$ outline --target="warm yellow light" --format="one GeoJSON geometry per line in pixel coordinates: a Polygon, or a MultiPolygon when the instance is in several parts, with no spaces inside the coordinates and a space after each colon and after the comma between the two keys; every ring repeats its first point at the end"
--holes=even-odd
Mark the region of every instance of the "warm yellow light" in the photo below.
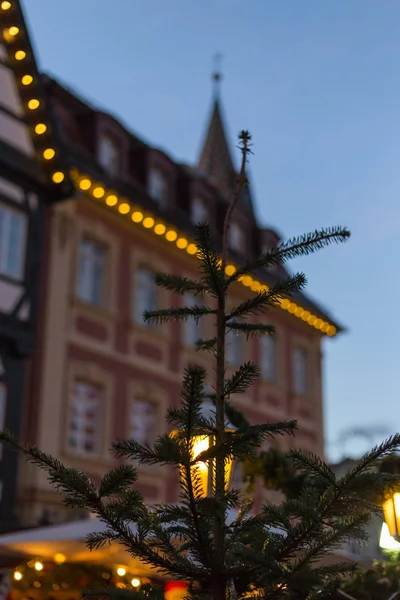
{"type": "Polygon", "coordinates": [[[43,157],[47,160],[51,160],[55,155],[55,150],[51,148],[47,148],[43,153],[43,157]]]}
{"type": "Polygon", "coordinates": [[[197,247],[194,243],[190,243],[187,247],[186,250],[189,255],[193,255],[197,253],[197,247]]]}
{"type": "Polygon", "coordinates": [[[251,276],[247,275],[245,275],[241,280],[242,284],[247,287],[249,287],[251,286],[253,282],[253,278],[251,276]]]}
{"type": "Polygon", "coordinates": [[[87,178],[85,178],[81,180],[79,184],[80,189],[84,191],[89,190],[92,184],[91,180],[87,178]]]}
{"type": "Polygon", "coordinates": [[[383,505],[384,517],[389,530],[390,536],[396,539],[398,539],[400,535],[400,493],[394,493],[391,497],[386,500],[383,505]]]}
{"type": "Polygon", "coordinates": [[[54,561],[58,564],[61,564],[65,562],[66,561],[66,557],[64,554],[60,553],[56,553],[54,557],[54,561]]]}
{"type": "Polygon", "coordinates": [[[177,247],[180,249],[184,249],[186,248],[188,244],[188,240],[184,238],[178,238],[176,242],[177,247]]]}
{"type": "Polygon", "coordinates": [[[118,208],[118,211],[122,214],[126,214],[130,212],[130,205],[127,203],[121,203],[118,208]]]}
{"type": "Polygon", "coordinates": [[[123,567],[119,567],[117,570],[117,574],[120,576],[125,576],[126,572],[126,569],[123,567]]]}
{"type": "Polygon", "coordinates": [[[154,229],[154,233],[158,235],[162,235],[164,234],[166,230],[166,226],[164,224],[158,223],[160,224],[155,225],[154,229]]]}
{"type": "Polygon", "coordinates": [[[43,565],[40,561],[36,561],[34,565],[35,570],[40,571],[43,569],[43,565]]]}
{"type": "Polygon", "coordinates": [[[57,183],[61,183],[64,179],[65,178],[64,173],[63,173],[59,171],[54,173],[53,172],[52,178],[53,182],[59,184],[57,183]]]}
{"type": "Polygon", "coordinates": [[[114,206],[117,204],[118,200],[117,196],[113,194],[111,194],[107,196],[106,200],[106,204],[109,206],[114,206]]]}
{"type": "Polygon", "coordinates": [[[1,9],[5,11],[10,9],[11,7],[11,2],[7,1],[9,0],[4,0],[1,4],[1,9]]]}
{"type": "Polygon", "coordinates": [[[316,319],[317,318],[313,315],[310,315],[309,319],[308,317],[308,322],[311,326],[315,323],[316,319]]]}
{"type": "Polygon", "coordinates": [[[22,50],[19,50],[15,52],[15,59],[19,61],[24,59],[26,56],[26,52],[22,50]]]}
{"type": "Polygon", "coordinates": [[[93,196],[98,199],[102,198],[104,196],[105,192],[104,188],[103,188],[99,186],[97,187],[95,187],[92,192],[93,196]]]}
{"type": "Polygon", "coordinates": [[[262,287],[259,281],[253,281],[250,287],[251,287],[251,290],[255,292],[259,292],[260,291],[262,287]]]}
{"type": "Polygon", "coordinates": [[[17,570],[15,570],[13,575],[14,579],[18,581],[22,579],[23,576],[21,572],[17,570]]]}
{"type": "Polygon", "coordinates": [[[16,26],[10,26],[8,30],[8,34],[13,37],[17,35],[19,32],[19,28],[16,26]]]}
{"type": "Polygon", "coordinates": [[[287,310],[290,304],[290,301],[286,299],[283,299],[280,304],[282,308],[282,309],[287,310]]]}
{"type": "Polygon", "coordinates": [[[25,86],[30,85],[33,81],[33,77],[30,75],[24,75],[21,80],[21,83],[25,86]]]}
{"type": "Polygon", "coordinates": [[[329,336],[333,336],[335,335],[337,330],[336,331],[336,327],[332,326],[329,326],[327,330],[327,335],[329,336]]]}
{"type": "Polygon", "coordinates": [[[321,331],[325,333],[328,329],[329,328],[329,324],[323,321],[320,326],[321,327],[319,327],[321,331]]]}
{"type": "Polygon", "coordinates": [[[228,276],[232,276],[236,271],[236,269],[234,265],[227,265],[225,268],[225,274],[228,276]]]}
{"type": "Polygon", "coordinates": [[[317,318],[314,322],[314,327],[318,329],[319,327],[320,329],[320,326],[322,322],[323,321],[319,318],[317,318]]]}
{"type": "Polygon", "coordinates": [[[145,228],[149,228],[148,229],[153,227],[155,222],[153,218],[151,217],[145,217],[142,224],[145,228]]]}
{"type": "Polygon", "coordinates": [[[305,321],[307,321],[310,315],[310,312],[306,310],[305,309],[301,315],[301,319],[305,321]]]}
{"type": "Polygon", "coordinates": [[[304,311],[305,310],[301,307],[297,307],[294,313],[296,317],[301,317],[304,311]]]}
{"type": "Polygon", "coordinates": [[[46,132],[47,128],[47,127],[44,123],[40,123],[35,126],[35,132],[37,135],[41,135],[46,132]]]}
{"type": "Polygon", "coordinates": [[[31,110],[36,110],[40,105],[40,103],[38,99],[30,99],[28,103],[28,108],[31,110]]]}
{"type": "Polygon", "coordinates": [[[136,212],[133,212],[131,217],[132,221],[136,223],[140,223],[143,219],[143,213],[139,211],[134,211],[136,212]]]}
{"type": "Polygon", "coordinates": [[[177,238],[178,236],[176,231],[172,230],[168,230],[165,235],[165,238],[170,242],[174,242],[177,238]]]}
{"type": "Polygon", "coordinates": [[[141,583],[140,580],[141,579],[135,578],[134,577],[131,581],[131,585],[135,588],[139,587],[141,583]]]}

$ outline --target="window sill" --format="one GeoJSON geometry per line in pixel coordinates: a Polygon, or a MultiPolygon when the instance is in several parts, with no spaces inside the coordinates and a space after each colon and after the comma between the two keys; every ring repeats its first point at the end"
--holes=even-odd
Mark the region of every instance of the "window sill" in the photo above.
{"type": "Polygon", "coordinates": [[[64,448],[63,454],[65,458],[70,460],[72,459],[80,462],[97,464],[101,462],[103,464],[112,462],[112,458],[111,454],[105,453],[88,453],[81,451],[76,451],[69,448],[64,448]]]}
{"type": "Polygon", "coordinates": [[[106,307],[91,303],[87,301],[81,299],[75,295],[70,295],[70,302],[75,308],[79,308],[92,315],[95,315],[103,319],[109,320],[113,320],[115,317],[115,312],[111,309],[106,307]]]}

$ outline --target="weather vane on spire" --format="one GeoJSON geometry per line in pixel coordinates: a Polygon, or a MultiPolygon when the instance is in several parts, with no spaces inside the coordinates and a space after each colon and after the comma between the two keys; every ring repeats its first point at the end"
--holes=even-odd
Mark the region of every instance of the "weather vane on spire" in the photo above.
{"type": "Polygon", "coordinates": [[[218,53],[214,55],[213,64],[214,62],[214,68],[212,76],[214,92],[215,97],[218,98],[220,89],[220,83],[222,79],[222,76],[220,68],[221,63],[222,59],[222,54],[218,53]]]}

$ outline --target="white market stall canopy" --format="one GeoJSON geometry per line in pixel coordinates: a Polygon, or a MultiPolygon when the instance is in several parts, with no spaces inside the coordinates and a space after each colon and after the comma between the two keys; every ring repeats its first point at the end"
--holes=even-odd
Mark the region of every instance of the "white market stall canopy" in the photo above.
{"type": "Polygon", "coordinates": [[[107,528],[101,521],[95,518],[90,518],[85,520],[69,522],[57,525],[19,531],[8,534],[0,535],[0,548],[2,552],[9,550],[13,552],[22,552],[31,556],[41,558],[45,560],[54,560],[54,556],[59,553],[63,554],[68,562],[87,562],[108,565],[122,565],[128,567],[131,571],[143,576],[151,576],[152,572],[148,566],[144,565],[137,559],[132,558],[128,552],[118,543],[107,544],[102,548],[91,551],[86,547],[85,541],[88,534],[103,531],[107,528]]]}

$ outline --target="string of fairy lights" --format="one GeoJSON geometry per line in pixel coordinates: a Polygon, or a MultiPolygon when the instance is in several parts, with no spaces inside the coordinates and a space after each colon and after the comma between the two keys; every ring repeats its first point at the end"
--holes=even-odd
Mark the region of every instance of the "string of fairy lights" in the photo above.
{"type": "MultiPolygon", "coordinates": [[[[16,67],[16,73],[19,78],[21,96],[26,110],[33,137],[36,150],[44,162],[49,164],[50,177],[54,184],[60,184],[65,181],[67,175],[58,163],[57,169],[58,155],[56,150],[51,143],[51,125],[46,122],[44,100],[38,97],[37,76],[33,71],[29,72],[29,66],[33,69],[33,57],[28,56],[28,45],[22,42],[28,37],[12,19],[13,11],[16,7],[16,2],[11,0],[2,0],[0,4],[0,18],[5,16],[0,23],[7,22],[7,26],[3,28],[3,38],[9,46],[9,54],[16,67]]],[[[76,189],[83,191],[95,200],[101,201],[110,209],[130,220],[130,222],[147,230],[173,244],[180,250],[192,256],[197,255],[197,247],[187,236],[148,212],[144,212],[142,208],[133,206],[129,200],[121,197],[115,191],[108,189],[103,183],[94,181],[87,175],[80,173],[75,167],[69,174],[76,189]]],[[[280,299],[279,307],[308,325],[326,335],[332,337],[336,335],[337,329],[332,323],[319,317],[296,303],[288,299],[280,299]]],[[[269,286],[250,275],[245,275],[239,279],[241,284],[256,293],[269,290],[269,286]]],[[[227,264],[225,271],[227,276],[233,275],[237,268],[234,264],[227,264]]]]}
{"type": "Polygon", "coordinates": [[[84,563],[68,563],[65,555],[61,553],[56,553],[52,561],[45,561],[38,558],[32,559],[16,568],[13,572],[14,588],[23,592],[33,589],[44,591],[63,591],[82,588],[88,586],[110,586],[125,589],[138,589],[144,584],[150,583],[147,578],[140,577],[130,571],[128,567],[124,566],[107,567],[102,565],[84,563]]]}

